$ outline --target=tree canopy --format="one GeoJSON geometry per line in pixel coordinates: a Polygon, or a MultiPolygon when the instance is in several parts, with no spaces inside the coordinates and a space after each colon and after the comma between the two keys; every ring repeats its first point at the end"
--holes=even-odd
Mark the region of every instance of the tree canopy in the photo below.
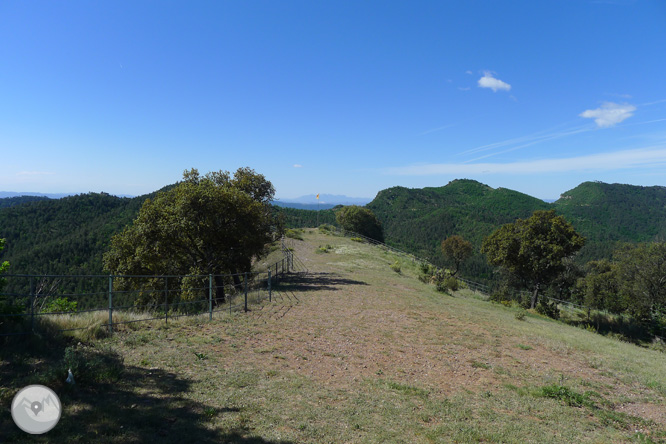
{"type": "Polygon", "coordinates": [[[382,225],[373,212],[366,208],[354,205],[350,206],[346,206],[337,211],[336,216],[336,220],[340,226],[346,230],[355,232],[375,240],[382,242],[384,241],[382,225]]]}
{"type": "Polygon", "coordinates": [[[504,225],[494,232],[483,241],[482,252],[486,254],[488,262],[493,265],[502,267],[518,279],[533,292],[531,307],[535,308],[540,290],[546,286],[564,270],[564,259],[573,255],[583,247],[585,239],[576,232],[571,224],[561,216],[557,216],[554,210],[546,211],[540,210],[534,212],[529,219],[519,219],[512,223],[504,225]]]}
{"type": "Polygon", "coordinates": [[[458,235],[451,235],[441,243],[442,254],[447,258],[454,263],[453,277],[458,273],[461,264],[471,256],[473,252],[473,245],[458,235]]]}
{"type": "MultiPolygon", "coordinates": [[[[6,271],[9,267],[9,262],[7,261],[2,261],[4,262],[0,262],[0,274],[1,274],[6,271]]],[[[5,239],[0,239],[0,250],[1,252],[4,248],[5,243],[5,239]]],[[[4,278],[0,278],[0,292],[3,289],[5,282],[4,278]]]]}
{"type": "Polygon", "coordinates": [[[263,176],[248,168],[240,168],[232,175],[226,171],[212,172],[203,176],[195,169],[184,172],[183,181],[170,190],[159,193],[155,198],[146,200],[134,222],[112,238],[109,251],[104,255],[104,266],[114,274],[149,275],[223,274],[249,271],[253,258],[259,256],[271,238],[272,217],[268,203],[273,197],[275,191],[271,183],[263,176]]]}

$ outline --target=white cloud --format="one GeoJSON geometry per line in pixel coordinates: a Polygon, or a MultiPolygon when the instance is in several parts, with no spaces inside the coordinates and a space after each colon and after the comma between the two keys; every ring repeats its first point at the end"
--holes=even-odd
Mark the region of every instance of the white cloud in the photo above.
{"type": "Polygon", "coordinates": [[[467,70],[466,72],[465,70],[466,74],[471,75],[473,75],[473,72],[471,70],[467,70]]]}
{"type": "Polygon", "coordinates": [[[650,168],[666,164],[666,146],[628,150],[564,158],[555,158],[503,163],[464,163],[430,164],[391,168],[387,169],[386,173],[392,175],[415,176],[452,174],[456,175],[489,174],[531,174],[560,173],[576,171],[604,171],[634,168],[650,168]]]}
{"type": "Polygon", "coordinates": [[[499,90],[503,90],[508,91],[511,89],[511,85],[505,82],[494,77],[491,72],[486,71],[483,76],[478,81],[478,86],[484,88],[489,88],[496,92],[499,90]]]}
{"type": "Polygon", "coordinates": [[[304,167],[300,164],[294,164],[293,167],[296,168],[301,168],[304,167]]]}
{"type": "Polygon", "coordinates": [[[585,118],[593,118],[598,126],[602,128],[611,127],[619,123],[632,116],[637,107],[629,104],[619,104],[611,102],[605,102],[599,108],[592,110],[586,110],[578,116],[585,118]]]}

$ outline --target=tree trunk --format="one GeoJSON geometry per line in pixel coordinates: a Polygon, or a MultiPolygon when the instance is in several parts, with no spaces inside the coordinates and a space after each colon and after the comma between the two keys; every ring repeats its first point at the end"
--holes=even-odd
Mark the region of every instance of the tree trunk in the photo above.
{"type": "Polygon", "coordinates": [[[533,309],[537,306],[536,305],[538,297],[539,288],[539,284],[537,283],[535,286],[533,294],[531,300],[531,307],[529,308],[533,309]]]}

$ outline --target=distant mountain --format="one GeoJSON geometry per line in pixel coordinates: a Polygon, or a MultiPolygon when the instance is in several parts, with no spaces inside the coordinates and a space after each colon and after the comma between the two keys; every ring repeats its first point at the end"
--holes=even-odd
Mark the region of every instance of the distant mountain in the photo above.
{"type": "MultiPolygon", "coordinates": [[[[415,189],[396,187],[383,190],[366,206],[374,212],[382,223],[388,243],[441,264],[440,242],[448,236],[458,234],[471,241],[477,252],[461,272],[468,276],[491,278],[492,270],[478,252],[483,238],[502,225],[529,216],[536,210],[554,209],[565,217],[588,241],[579,256],[580,261],[608,257],[618,242],[640,242],[666,238],[666,188],[586,182],[566,192],[556,202],[551,203],[505,188],[493,188],[476,181],[463,179],[453,181],[442,187],[415,189]]],[[[0,260],[10,260],[10,273],[97,274],[103,273],[101,259],[111,237],[133,221],[145,199],[156,193],[132,198],[121,198],[102,193],[91,193],[55,199],[34,196],[0,199],[0,237],[7,241],[0,260]]],[[[335,222],[335,212],[330,207],[334,201],[359,204],[363,200],[341,196],[320,195],[320,211],[280,207],[283,201],[274,202],[274,212],[283,216],[287,226],[302,227],[335,222]]],[[[314,204],[296,202],[306,208],[314,204]]],[[[313,195],[298,199],[314,198],[315,210],[317,203],[313,195]]]]}
{"type": "Polygon", "coordinates": [[[338,204],[308,204],[291,202],[273,201],[272,204],[279,207],[288,208],[308,210],[313,210],[315,211],[320,210],[324,210],[334,208],[338,204]]]}
{"type": "Polygon", "coordinates": [[[588,244],[580,254],[585,258],[608,256],[618,242],[645,242],[657,240],[666,240],[666,187],[658,186],[647,187],[621,184],[609,184],[601,182],[584,182],[575,188],[564,193],[552,206],[560,214],[567,218],[579,232],[588,238],[588,244]]]}
{"type": "MultiPolygon", "coordinates": [[[[319,194],[319,205],[364,205],[372,201],[372,198],[352,197],[341,195],[319,194]]],[[[296,198],[284,199],[280,199],[279,202],[283,204],[291,203],[308,204],[313,205],[311,204],[317,205],[316,193],[315,194],[307,195],[296,198]]],[[[279,205],[283,207],[288,205],[279,205]]]]}
{"type": "MultiPolygon", "coordinates": [[[[51,193],[29,192],[16,192],[0,191],[0,199],[7,198],[26,196],[33,196],[44,197],[52,199],[59,199],[64,197],[73,196],[80,193],[51,193]]],[[[120,195],[115,195],[118,197],[127,197],[131,198],[136,196],[122,194],[120,195]]],[[[84,192],[79,194],[85,194],[84,192]]]]}
{"type": "Polygon", "coordinates": [[[0,198],[8,198],[24,196],[36,196],[49,198],[53,199],[57,199],[68,196],[73,194],[59,193],[50,193],[28,192],[16,192],[0,191],[0,198]]]}
{"type": "Polygon", "coordinates": [[[47,197],[43,196],[17,196],[15,197],[10,197],[0,198],[0,208],[5,208],[23,204],[33,202],[44,200],[51,200],[47,197]]]}

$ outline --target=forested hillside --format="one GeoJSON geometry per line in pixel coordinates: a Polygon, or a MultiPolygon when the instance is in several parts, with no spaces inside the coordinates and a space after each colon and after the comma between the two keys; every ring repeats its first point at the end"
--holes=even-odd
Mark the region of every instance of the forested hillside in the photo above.
{"type": "Polygon", "coordinates": [[[11,264],[8,272],[15,274],[100,274],[104,272],[102,265],[102,255],[108,246],[111,236],[132,222],[144,201],[156,193],[132,198],[122,198],[102,193],[88,193],[59,199],[31,198],[19,205],[3,207],[2,202],[19,198],[0,199],[0,238],[6,239],[5,249],[2,253],[2,260],[8,260],[11,264]]]}
{"type": "MultiPolygon", "coordinates": [[[[461,274],[481,278],[490,278],[491,269],[478,251],[483,238],[500,226],[520,218],[527,218],[536,210],[554,209],[572,223],[575,229],[589,240],[580,253],[581,262],[610,256],[617,242],[639,242],[666,238],[666,188],[586,182],[563,194],[559,200],[550,204],[522,193],[503,188],[495,189],[473,180],[455,180],[443,187],[416,189],[394,187],[381,191],[368,206],[383,224],[385,238],[388,243],[443,264],[439,248],[441,241],[450,235],[457,234],[472,242],[476,254],[462,267],[461,274]]],[[[104,194],[89,193],[55,200],[37,197],[0,198],[0,237],[7,240],[1,259],[11,262],[10,273],[103,273],[102,256],[112,235],[134,220],[143,202],[149,195],[132,198],[121,198],[104,194]]],[[[286,227],[312,227],[318,224],[335,224],[335,208],[318,211],[274,207],[275,215],[281,217],[286,227]]]]}
{"type": "Polygon", "coordinates": [[[610,184],[599,182],[585,182],[575,188],[562,194],[559,200],[552,204],[552,208],[567,218],[579,232],[588,238],[588,243],[581,253],[581,259],[593,259],[609,256],[617,242],[645,242],[666,239],[666,188],[658,186],[647,187],[619,184],[610,184]]]}
{"type": "Polygon", "coordinates": [[[46,200],[51,200],[47,197],[41,196],[18,196],[14,197],[0,198],[0,208],[6,208],[31,202],[41,201],[46,200]]]}
{"type": "Polygon", "coordinates": [[[488,277],[492,270],[478,253],[482,239],[501,225],[512,222],[517,218],[529,217],[536,209],[549,209],[549,204],[527,195],[504,188],[495,189],[473,180],[454,180],[445,186],[436,188],[412,189],[396,187],[381,191],[367,207],[375,213],[384,226],[385,237],[390,243],[441,264],[442,258],[439,249],[441,241],[450,235],[457,234],[472,242],[477,254],[463,266],[462,274],[488,277]]]}

